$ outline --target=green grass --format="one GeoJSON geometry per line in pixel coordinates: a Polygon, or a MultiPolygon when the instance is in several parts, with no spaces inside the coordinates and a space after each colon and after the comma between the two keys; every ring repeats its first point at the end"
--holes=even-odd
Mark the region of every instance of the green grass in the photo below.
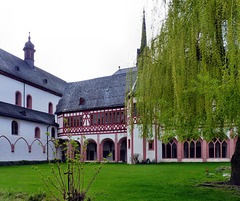
{"type": "MultiPolygon", "coordinates": [[[[222,172],[216,174],[215,169],[220,166],[230,166],[230,163],[160,163],[162,164],[140,165],[114,164],[105,164],[98,176],[91,190],[93,192],[103,192],[104,193],[100,200],[104,197],[104,200],[114,201],[145,200],[143,201],[176,200],[205,200],[203,201],[212,200],[240,200],[240,194],[237,190],[233,190],[225,188],[215,188],[203,187],[199,184],[212,181],[223,181],[222,172]],[[206,177],[205,167],[209,168],[209,173],[215,173],[212,177],[206,177]]],[[[24,166],[16,166],[0,167],[0,192],[22,192],[29,194],[33,194],[40,191],[40,192],[44,191],[48,193],[46,188],[36,170],[32,169],[32,165],[26,165],[24,166]]],[[[49,164],[39,164],[41,165],[36,165],[44,175],[50,174],[49,164]]],[[[91,169],[91,165],[87,163],[87,169],[91,169]]],[[[0,194],[0,201],[1,199],[1,193],[0,194]]]]}

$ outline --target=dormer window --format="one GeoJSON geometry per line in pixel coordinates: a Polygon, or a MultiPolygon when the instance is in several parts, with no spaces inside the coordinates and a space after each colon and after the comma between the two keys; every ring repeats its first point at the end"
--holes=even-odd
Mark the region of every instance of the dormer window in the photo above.
{"type": "Polygon", "coordinates": [[[15,69],[18,71],[20,71],[20,67],[17,65],[16,64],[15,69]]]}
{"type": "Polygon", "coordinates": [[[81,96],[79,100],[79,105],[82,105],[84,100],[81,96]]]}
{"type": "Polygon", "coordinates": [[[47,84],[48,82],[48,80],[47,79],[43,79],[43,83],[47,84]]]}

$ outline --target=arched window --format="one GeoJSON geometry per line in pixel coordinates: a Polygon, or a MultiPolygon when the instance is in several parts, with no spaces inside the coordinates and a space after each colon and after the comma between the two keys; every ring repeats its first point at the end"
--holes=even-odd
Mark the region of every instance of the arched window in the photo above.
{"type": "Polygon", "coordinates": [[[221,141],[219,139],[215,139],[214,141],[209,143],[209,158],[226,158],[228,154],[227,151],[227,142],[225,140],[221,141]]]}
{"type": "Polygon", "coordinates": [[[15,94],[15,105],[20,106],[22,106],[22,97],[20,92],[18,90],[15,94]]]}
{"type": "Polygon", "coordinates": [[[53,127],[51,130],[51,138],[55,138],[55,129],[53,127]]]}
{"type": "Polygon", "coordinates": [[[18,135],[18,123],[16,121],[12,121],[12,135],[18,135]]]}
{"type": "Polygon", "coordinates": [[[177,147],[176,142],[175,140],[171,140],[169,143],[165,144],[163,142],[162,147],[162,158],[177,158],[177,147]]]}
{"type": "Polygon", "coordinates": [[[183,145],[184,153],[184,158],[201,158],[201,142],[199,141],[195,142],[197,141],[185,141],[183,145]]]}
{"type": "Polygon", "coordinates": [[[40,138],[40,129],[41,128],[37,127],[35,129],[35,138],[40,138]]]}
{"type": "Polygon", "coordinates": [[[32,109],[32,99],[31,95],[28,94],[27,97],[27,102],[26,100],[27,104],[27,108],[32,109]]]}
{"type": "Polygon", "coordinates": [[[50,101],[48,105],[48,112],[49,114],[53,114],[53,105],[50,101]]]}

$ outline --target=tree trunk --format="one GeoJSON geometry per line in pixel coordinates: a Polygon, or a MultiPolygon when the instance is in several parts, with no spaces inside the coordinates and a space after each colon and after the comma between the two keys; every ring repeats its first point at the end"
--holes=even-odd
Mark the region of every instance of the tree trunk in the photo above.
{"type": "Polygon", "coordinates": [[[231,162],[231,178],[230,180],[231,184],[236,185],[240,185],[240,137],[238,137],[236,144],[235,151],[232,157],[231,162]]]}

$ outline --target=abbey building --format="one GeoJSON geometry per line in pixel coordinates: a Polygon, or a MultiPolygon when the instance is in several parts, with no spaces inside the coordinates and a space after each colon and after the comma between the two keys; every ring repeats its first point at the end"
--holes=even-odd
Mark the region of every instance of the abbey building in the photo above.
{"type": "MultiPolygon", "coordinates": [[[[163,162],[197,162],[220,161],[229,161],[234,152],[235,144],[236,140],[229,138],[225,140],[221,140],[217,139],[213,142],[207,142],[203,139],[181,142],[174,138],[166,144],[162,143],[157,137],[149,139],[141,138],[137,123],[137,117],[133,117],[134,129],[129,129],[129,108],[125,99],[128,86],[127,77],[130,70],[135,80],[137,77],[137,67],[120,69],[112,75],[89,80],[69,83],[39,68],[34,65],[34,59],[35,48],[29,37],[23,49],[24,53],[24,59],[19,58],[1,49],[0,50],[0,154],[0,161],[19,161],[24,160],[35,161],[52,160],[56,151],[58,158],[65,159],[66,155],[65,151],[60,147],[55,148],[54,143],[55,139],[67,140],[69,133],[77,143],[79,148],[82,153],[84,142],[88,140],[87,150],[85,154],[85,160],[89,161],[96,160],[102,160],[111,153],[110,161],[133,163],[136,158],[140,161],[163,162]]],[[[142,44],[146,44],[146,38],[142,37],[142,44]]],[[[143,25],[143,37],[145,29],[145,19],[143,25]]]]}

